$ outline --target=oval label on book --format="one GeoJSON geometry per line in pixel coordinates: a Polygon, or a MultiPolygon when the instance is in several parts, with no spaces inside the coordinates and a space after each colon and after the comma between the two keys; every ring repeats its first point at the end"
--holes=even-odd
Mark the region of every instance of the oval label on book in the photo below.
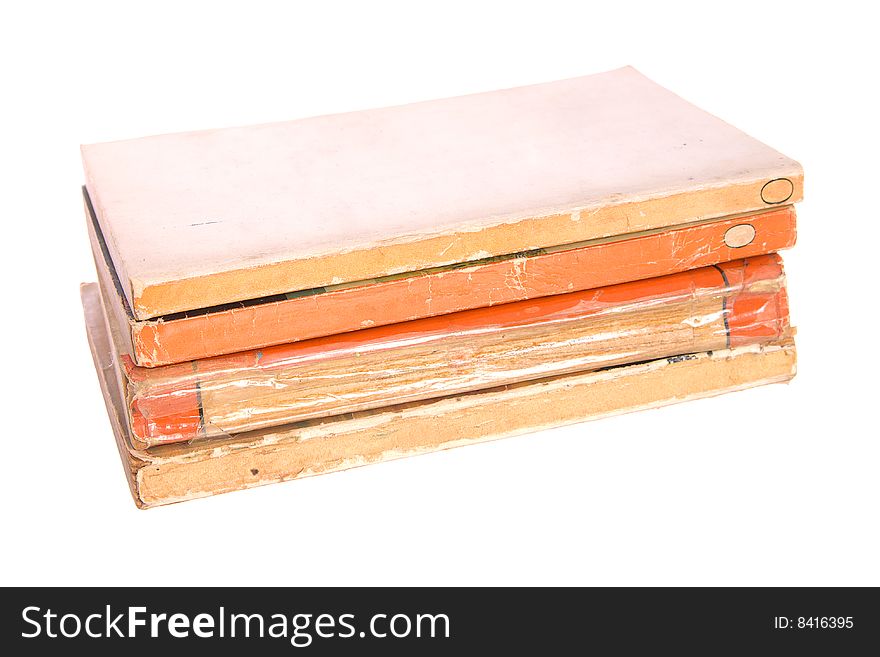
{"type": "Polygon", "coordinates": [[[761,197],[764,202],[768,204],[781,204],[788,200],[792,195],[794,191],[794,186],[791,180],[784,178],[779,178],[768,181],[761,189],[761,197]]]}
{"type": "Polygon", "coordinates": [[[724,241],[727,246],[731,248],[740,248],[748,245],[754,240],[756,233],[756,229],[750,224],[739,224],[728,229],[724,236],[724,241]]]}

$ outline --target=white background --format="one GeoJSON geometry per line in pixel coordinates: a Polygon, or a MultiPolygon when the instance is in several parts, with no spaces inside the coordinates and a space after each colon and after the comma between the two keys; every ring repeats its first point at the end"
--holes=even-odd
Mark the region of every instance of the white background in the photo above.
{"type": "Polygon", "coordinates": [[[870,3],[793,3],[750,2],[625,5],[451,3],[271,4],[251,1],[239,3],[18,3],[0,18],[3,219],[2,412],[0,584],[582,584],[879,585],[880,577],[877,318],[878,212],[876,203],[878,135],[877,16],[868,15],[870,3]],[[478,92],[599,72],[627,64],[801,162],[806,170],[806,201],[799,207],[800,243],[786,255],[793,318],[799,329],[800,371],[794,382],[607,420],[146,511],[137,511],[129,496],[87,347],[78,292],[78,283],[95,279],[81,209],[79,143],[295,118],[478,92]]]}

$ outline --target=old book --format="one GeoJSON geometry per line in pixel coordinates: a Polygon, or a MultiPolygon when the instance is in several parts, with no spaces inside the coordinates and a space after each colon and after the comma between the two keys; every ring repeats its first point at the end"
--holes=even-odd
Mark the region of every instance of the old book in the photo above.
{"type": "Polygon", "coordinates": [[[563,248],[540,249],[527,254],[386,277],[368,284],[334,286],[242,304],[232,304],[206,312],[190,313],[142,321],[133,318],[86,193],[85,198],[89,232],[99,278],[107,293],[105,302],[117,321],[124,349],[136,365],[150,367],[195,360],[450,313],[661,276],[726,261],[774,252],[793,245],[796,235],[794,206],[790,206],[662,231],[648,231],[618,239],[602,239],[563,248]]]}
{"type": "Polygon", "coordinates": [[[86,146],[82,149],[87,188],[111,258],[134,319],[143,320],[242,301],[336,285],[366,283],[385,276],[672,227],[794,203],[802,197],[802,169],[794,161],[697,108],[628,68],[593,76],[432,102],[259,126],[161,136],[86,146]]]}
{"type": "Polygon", "coordinates": [[[150,507],[418,454],[639,409],[644,409],[768,383],[788,381],[795,373],[795,348],[792,340],[661,359],[594,372],[565,375],[472,393],[300,423],[196,443],[159,446],[147,451],[132,448],[119,381],[119,369],[95,285],[84,285],[82,291],[89,340],[113,428],[133,497],[139,507],[150,507]]]}
{"type": "Polygon", "coordinates": [[[652,279],[475,310],[154,369],[136,367],[114,338],[124,374],[124,396],[133,444],[140,448],[236,433],[565,374],[676,355],[779,340],[789,332],[787,300],[781,258],[774,254],[652,279]]]}

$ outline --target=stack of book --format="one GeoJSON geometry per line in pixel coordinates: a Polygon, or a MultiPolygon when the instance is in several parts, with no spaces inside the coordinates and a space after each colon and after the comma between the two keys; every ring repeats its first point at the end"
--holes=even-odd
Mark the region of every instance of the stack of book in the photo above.
{"type": "Polygon", "coordinates": [[[170,135],[83,146],[85,209],[99,283],[81,286],[88,336],[116,440],[136,504],[150,507],[791,379],[796,365],[780,251],[795,243],[795,202],[801,199],[803,175],[799,164],[626,68],[583,78],[418,104],[258,126],[170,135]]]}

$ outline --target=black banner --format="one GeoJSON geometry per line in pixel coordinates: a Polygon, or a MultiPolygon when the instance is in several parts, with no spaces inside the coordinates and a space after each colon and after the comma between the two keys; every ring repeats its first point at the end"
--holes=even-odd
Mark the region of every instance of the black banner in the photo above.
{"type": "Polygon", "coordinates": [[[93,654],[160,651],[159,655],[192,654],[193,648],[219,648],[218,643],[270,654],[343,654],[374,650],[387,654],[446,654],[463,649],[511,650],[518,654],[557,652],[600,648],[623,652],[653,648],[703,654],[736,649],[750,652],[797,650],[801,653],[850,654],[857,648],[880,645],[880,600],[875,589],[521,589],[292,589],[157,589],[4,589],[2,609],[3,646],[12,647],[18,655],[29,649],[57,651],[79,647],[93,654]]]}

